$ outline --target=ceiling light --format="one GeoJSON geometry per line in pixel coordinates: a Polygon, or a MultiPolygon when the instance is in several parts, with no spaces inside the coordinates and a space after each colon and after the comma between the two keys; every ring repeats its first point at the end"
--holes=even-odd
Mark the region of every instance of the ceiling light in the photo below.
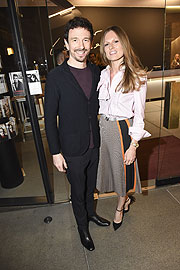
{"type": "Polygon", "coordinates": [[[180,6],[166,6],[167,9],[180,9],[180,6]]]}
{"type": "Polygon", "coordinates": [[[14,52],[13,48],[9,47],[8,46],[7,51],[8,55],[10,55],[14,54],[14,52]]]}
{"type": "Polygon", "coordinates": [[[95,30],[94,36],[95,36],[99,33],[103,31],[104,30],[97,30],[96,32],[95,30]]]}
{"type": "Polygon", "coordinates": [[[54,43],[51,48],[50,50],[50,54],[52,57],[53,53],[53,49],[60,39],[60,36],[54,43]]]}
{"type": "Polygon", "coordinates": [[[95,43],[97,44],[92,48],[95,49],[101,45],[99,43],[95,43]]]}
{"type": "Polygon", "coordinates": [[[71,7],[61,11],[48,16],[50,18],[55,17],[53,16],[62,15],[60,16],[65,15],[66,15],[72,12],[73,9],[75,9],[75,6],[73,6],[71,7]]]}

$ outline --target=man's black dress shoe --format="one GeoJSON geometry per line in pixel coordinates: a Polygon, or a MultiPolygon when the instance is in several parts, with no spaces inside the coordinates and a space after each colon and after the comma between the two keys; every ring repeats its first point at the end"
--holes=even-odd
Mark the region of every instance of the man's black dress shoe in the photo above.
{"type": "Polygon", "coordinates": [[[88,229],[78,229],[82,245],[87,249],[90,251],[93,251],[95,248],[93,241],[91,237],[88,229]]]}
{"type": "Polygon", "coordinates": [[[88,220],[93,222],[100,226],[109,226],[110,225],[110,221],[107,220],[101,217],[96,214],[92,216],[90,216],[89,215],[88,220]]]}

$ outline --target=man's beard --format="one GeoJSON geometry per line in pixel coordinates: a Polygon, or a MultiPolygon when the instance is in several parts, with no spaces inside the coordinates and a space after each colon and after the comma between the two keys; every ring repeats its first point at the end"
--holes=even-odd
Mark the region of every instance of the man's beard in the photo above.
{"type": "Polygon", "coordinates": [[[84,62],[86,60],[87,56],[84,57],[79,59],[80,58],[75,57],[75,60],[79,62],[84,62]]]}
{"type": "MultiPolygon", "coordinates": [[[[79,62],[84,62],[86,59],[88,55],[87,53],[82,59],[81,56],[81,55],[76,56],[78,55],[74,55],[75,60],[79,62]]],[[[88,52],[88,50],[87,49],[81,50],[77,49],[76,51],[75,49],[75,53],[79,51],[88,52]]]]}

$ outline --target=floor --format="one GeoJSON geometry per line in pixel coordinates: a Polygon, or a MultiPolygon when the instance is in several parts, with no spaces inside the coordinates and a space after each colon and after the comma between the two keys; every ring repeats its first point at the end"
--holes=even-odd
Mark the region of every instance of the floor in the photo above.
{"type": "Polygon", "coordinates": [[[158,99],[158,101],[148,102],[146,102],[145,115],[145,126],[147,130],[151,133],[151,138],[154,138],[162,136],[174,135],[175,137],[180,138],[180,117],[179,120],[179,128],[173,129],[168,129],[164,127],[163,126],[163,121],[164,111],[163,113],[164,107],[164,100],[159,101],[158,99]]]}
{"type": "MultiPolygon", "coordinates": [[[[129,212],[125,214],[123,225],[114,233],[112,226],[104,228],[98,226],[90,222],[90,231],[95,244],[95,249],[92,253],[88,251],[81,245],[70,203],[37,207],[26,209],[18,209],[7,212],[1,212],[0,225],[0,266],[1,270],[72,270],[93,270],[97,269],[102,270],[127,270],[131,269],[136,270],[179,270],[180,260],[180,233],[179,229],[180,219],[180,185],[162,187],[147,191],[143,194],[135,195],[136,202],[132,204],[129,212]],[[48,224],[44,222],[44,217],[51,216],[53,221],[48,224]]],[[[116,206],[116,198],[99,199],[97,206],[97,213],[110,220],[113,220],[113,213],[116,206]]]]}
{"type": "MultiPolygon", "coordinates": [[[[75,220],[72,212],[71,203],[26,207],[0,208],[1,215],[0,222],[0,270],[45,270],[87,270],[101,269],[106,270],[124,270],[128,269],[137,270],[162,270],[179,270],[180,260],[180,253],[179,249],[180,237],[179,229],[180,219],[178,212],[180,209],[180,184],[156,188],[154,179],[142,182],[143,190],[143,194],[135,195],[136,201],[132,204],[129,212],[125,214],[123,225],[120,229],[114,232],[112,226],[105,228],[98,227],[97,225],[90,223],[90,231],[96,247],[95,251],[90,252],[83,248],[80,242],[76,227],[75,220]],[[43,221],[48,216],[52,217],[52,221],[48,224],[43,221]]],[[[27,140],[18,148],[25,173],[24,182],[16,188],[12,189],[5,189],[0,186],[0,198],[8,198],[30,196],[40,196],[44,195],[44,191],[40,171],[33,141],[27,140]]],[[[161,116],[161,112],[163,108],[163,101],[146,102],[145,120],[146,128],[152,134],[152,138],[163,136],[173,135],[180,138],[180,128],[173,130],[167,129],[162,126],[161,116]]],[[[55,168],[53,168],[48,152],[47,143],[43,135],[43,141],[48,162],[48,167],[54,183],[56,202],[60,202],[69,198],[69,186],[64,174],[59,174],[55,168]]],[[[112,221],[117,198],[112,194],[108,194],[108,197],[103,195],[99,198],[97,206],[97,213],[112,221]]]]}

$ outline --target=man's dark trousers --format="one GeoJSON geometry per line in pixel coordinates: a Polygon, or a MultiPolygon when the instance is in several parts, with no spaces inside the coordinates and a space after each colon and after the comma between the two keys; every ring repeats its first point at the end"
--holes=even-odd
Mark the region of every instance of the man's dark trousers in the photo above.
{"type": "Polygon", "coordinates": [[[80,156],[73,157],[69,157],[65,156],[65,159],[68,167],[67,172],[67,177],[71,185],[71,193],[72,205],[77,224],[79,229],[87,228],[88,224],[88,216],[92,216],[95,214],[94,203],[94,192],[96,185],[97,170],[98,166],[99,156],[99,148],[93,148],[87,150],[87,152],[80,156]]]}

